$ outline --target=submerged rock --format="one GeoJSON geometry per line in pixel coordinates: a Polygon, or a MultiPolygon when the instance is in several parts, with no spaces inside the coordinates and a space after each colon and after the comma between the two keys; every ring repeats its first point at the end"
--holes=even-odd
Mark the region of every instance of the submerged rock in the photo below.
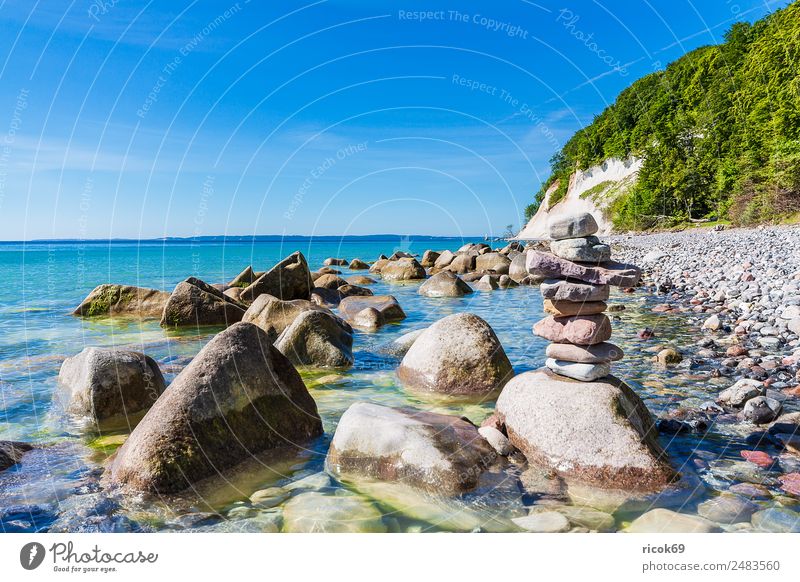
{"type": "Polygon", "coordinates": [[[458,313],[441,319],[426,329],[414,343],[404,357],[397,371],[398,378],[408,387],[420,390],[448,394],[488,394],[501,388],[513,375],[512,366],[492,328],[482,319],[474,314],[458,313]]]}
{"type": "Polygon", "coordinates": [[[457,275],[449,271],[442,271],[435,274],[421,285],[418,290],[418,294],[428,297],[458,297],[473,293],[472,288],[457,275]]]}
{"type": "Polygon", "coordinates": [[[672,482],[676,477],[675,471],[669,466],[666,454],[657,441],[657,430],[648,410],[634,391],[614,376],[607,376],[603,381],[583,382],[557,376],[545,368],[516,376],[506,385],[497,401],[496,411],[504,421],[511,443],[522,451],[530,462],[552,468],[564,476],[605,488],[626,489],[632,491],[656,491],[672,482]]]}
{"type": "Polygon", "coordinates": [[[368,478],[387,481],[398,481],[409,486],[444,495],[457,494],[474,488],[483,470],[496,459],[496,452],[479,433],[475,426],[457,417],[420,411],[409,408],[393,408],[360,402],[350,406],[340,419],[326,459],[326,468],[339,478],[368,478]]]}
{"type": "Polygon", "coordinates": [[[742,497],[732,494],[724,494],[699,504],[698,509],[699,515],[712,521],[723,524],[729,524],[745,522],[750,522],[752,514],[758,510],[758,506],[754,503],[742,497]]]}
{"type": "Polygon", "coordinates": [[[297,533],[383,533],[387,531],[380,512],[372,503],[354,494],[330,495],[317,492],[308,492],[295,496],[284,506],[283,519],[283,531],[297,533]]]}
{"type": "Polygon", "coordinates": [[[157,401],[118,451],[107,473],[110,482],[132,489],[161,493],[176,493],[205,478],[217,474],[262,451],[299,446],[322,433],[322,424],[315,404],[294,367],[271,343],[265,332],[253,324],[238,323],[215,336],[177,377],[157,401]]]}
{"type": "Polygon", "coordinates": [[[112,284],[104,284],[96,287],[81,303],[73,312],[73,315],[89,317],[96,316],[114,316],[161,317],[164,307],[171,295],[167,292],[145,288],[112,284]]]}
{"type": "Polygon", "coordinates": [[[405,334],[378,347],[378,352],[395,356],[400,357],[404,356],[418,338],[424,332],[425,328],[405,333],[405,334]]]}
{"type": "Polygon", "coordinates": [[[353,343],[353,331],[349,324],[334,314],[319,310],[310,310],[299,314],[275,341],[275,347],[295,365],[326,367],[350,367],[353,363],[352,347],[353,343]]]}
{"type": "Polygon", "coordinates": [[[559,533],[568,531],[570,527],[569,521],[563,514],[556,511],[532,511],[529,515],[522,517],[512,519],[513,523],[522,529],[529,532],[544,533],[559,533]]]}
{"type": "Polygon", "coordinates": [[[245,312],[244,306],[225,295],[221,291],[194,277],[190,277],[176,286],[164,307],[161,322],[161,327],[168,327],[214,325],[230,325],[241,320],[245,312]]]}
{"type": "Polygon", "coordinates": [[[723,531],[712,522],[702,517],[678,513],[664,508],[656,508],[645,513],[634,520],[624,531],[631,533],[711,533],[723,531]]]}
{"type": "Polygon", "coordinates": [[[138,352],[94,347],[87,347],[77,355],[64,359],[58,377],[60,384],[68,390],[67,409],[69,413],[89,419],[96,427],[105,428],[114,423],[127,425],[132,421],[131,417],[150,408],[166,388],[165,380],[156,362],[150,357],[138,352]]]}
{"type": "Polygon", "coordinates": [[[285,258],[262,275],[243,291],[240,297],[242,301],[249,303],[253,301],[260,295],[265,293],[283,300],[304,299],[310,299],[310,295],[313,285],[309,268],[304,255],[298,251],[285,258]]]}

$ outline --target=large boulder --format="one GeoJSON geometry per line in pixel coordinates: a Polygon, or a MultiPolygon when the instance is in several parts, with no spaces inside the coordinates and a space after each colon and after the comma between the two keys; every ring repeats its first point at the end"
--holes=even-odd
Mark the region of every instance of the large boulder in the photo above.
{"type": "Polygon", "coordinates": [[[360,286],[377,284],[376,280],[364,275],[354,275],[346,278],[346,282],[351,285],[355,285],[360,286]]]}
{"type": "Polygon", "coordinates": [[[93,347],[88,347],[76,355],[65,359],[61,366],[58,378],[59,382],[65,389],[67,411],[71,414],[87,419],[95,426],[103,428],[121,424],[126,426],[131,417],[150,408],[166,388],[165,381],[156,361],[140,352],[93,347]]]}
{"type": "Polygon", "coordinates": [[[296,448],[322,433],[322,425],[315,403],[292,364],[272,344],[266,333],[257,326],[249,323],[238,323],[217,334],[173,381],[117,452],[107,472],[109,482],[131,489],[166,494],[180,492],[200,480],[218,474],[255,455],[272,449],[296,448]]]}
{"type": "Polygon", "coordinates": [[[257,276],[252,267],[249,265],[233,279],[228,283],[228,287],[246,287],[253,283],[257,278],[257,276]]]}
{"type": "Polygon", "coordinates": [[[325,309],[308,300],[299,300],[284,301],[267,294],[262,294],[249,306],[242,318],[243,322],[252,323],[264,330],[272,341],[276,340],[279,335],[302,313],[313,310],[323,310],[325,309]]]}
{"type": "Polygon", "coordinates": [[[460,274],[466,273],[475,270],[476,259],[477,255],[475,254],[457,254],[446,268],[450,271],[460,274]]]}
{"type": "Polygon", "coordinates": [[[349,265],[349,269],[354,270],[369,270],[369,265],[365,262],[361,260],[356,258],[351,261],[349,265]]]}
{"type": "Polygon", "coordinates": [[[81,303],[72,313],[77,316],[115,316],[160,317],[170,296],[168,292],[139,287],[111,284],[104,284],[96,287],[81,303]]]}
{"type": "Polygon", "coordinates": [[[446,250],[438,255],[433,265],[435,269],[442,269],[449,266],[450,264],[456,256],[452,251],[446,250]]]}
{"type": "Polygon", "coordinates": [[[457,275],[449,271],[440,271],[422,284],[418,290],[418,294],[428,297],[458,297],[473,293],[472,288],[457,275]]]}
{"type": "Polygon", "coordinates": [[[489,252],[476,257],[475,264],[475,270],[480,271],[492,271],[498,274],[508,274],[510,269],[511,260],[505,255],[498,252],[489,252]]]}
{"type": "Polygon", "coordinates": [[[526,253],[522,252],[514,257],[509,265],[508,274],[513,281],[517,283],[522,283],[529,275],[527,270],[526,261],[526,253]]]}
{"type": "Polygon", "coordinates": [[[27,443],[21,442],[0,440],[0,472],[20,462],[25,453],[33,449],[33,446],[27,443]]]}
{"type": "Polygon", "coordinates": [[[243,291],[240,297],[242,301],[249,303],[255,300],[259,295],[266,293],[283,300],[304,299],[309,299],[313,285],[309,268],[304,255],[298,251],[292,254],[278,263],[271,269],[262,275],[243,291]]]}
{"type": "Polygon", "coordinates": [[[275,347],[295,365],[342,368],[351,366],[353,362],[352,346],[353,342],[353,331],[350,325],[334,314],[320,310],[308,310],[299,314],[275,341],[275,347]]]}
{"type": "Polygon", "coordinates": [[[388,258],[380,258],[374,262],[369,269],[369,273],[381,273],[382,269],[391,262],[388,258]]]}
{"type": "Polygon", "coordinates": [[[556,375],[545,368],[519,375],[508,382],[497,400],[496,412],[504,423],[510,440],[531,462],[551,468],[564,477],[588,483],[601,488],[622,489],[633,491],[657,491],[678,477],[669,464],[666,454],[657,441],[657,430],[650,413],[635,392],[614,376],[591,382],[577,381],[556,375]]]}
{"type": "Polygon", "coordinates": [[[445,317],[428,327],[414,343],[404,357],[397,371],[398,376],[405,385],[413,389],[448,394],[487,394],[500,389],[513,376],[513,368],[492,328],[481,317],[468,313],[460,313],[445,317]]]}
{"type": "Polygon", "coordinates": [[[337,275],[333,274],[324,274],[314,280],[314,287],[317,288],[336,289],[347,284],[345,280],[337,275]]]}
{"type": "Polygon", "coordinates": [[[196,325],[230,325],[241,320],[246,310],[244,306],[225,295],[221,291],[194,277],[190,277],[176,286],[164,307],[161,320],[161,327],[173,327],[196,325]]]}
{"type": "Polygon", "coordinates": [[[350,406],[339,421],[326,460],[326,468],[339,479],[365,478],[375,480],[398,482],[439,495],[456,495],[474,488],[483,470],[496,459],[496,453],[474,425],[458,417],[420,411],[409,408],[393,408],[365,402],[359,402],[350,406]]]}
{"type": "Polygon", "coordinates": [[[389,262],[383,266],[380,272],[383,279],[387,281],[399,281],[423,279],[427,276],[424,268],[415,258],[402,258],[389,262]]]}
{"type": "Polygon", "coordinates": [[[539,251],[530,251],[527,255],[527,267],[530,274],[541,278],[574,279],[596,285],[611,285],[623,287],[633,287],[637,285],[641,276],[641,271],[637,266],[608,261],[596,266],[577,263],[560,258],[552,254],[539,251]]]}
{"type": "Polygon", "coordinates": [[[420,264],[424,267],[428,268],[433,267],[436,261],[440,257],[440,253],[432,250],[426,250],[423,254],[420,264]]]}
{"type": "Polygon", "coordinates": [[[352,296],[342,299],[339,305],[339,312],[342,317],[352,324],[361,327],[374,328],[389,322],[405,319],[406,315],[395,298],[390,295],[376,295],[372,296],[352,296]],[[375,311],[375,325],[365,324],[364,312],[370,310],[370,314],[375,311]]]}

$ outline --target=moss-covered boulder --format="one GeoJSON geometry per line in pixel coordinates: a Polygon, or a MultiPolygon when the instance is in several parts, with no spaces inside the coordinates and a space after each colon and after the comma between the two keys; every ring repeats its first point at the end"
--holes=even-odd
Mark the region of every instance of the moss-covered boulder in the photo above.
{"type": "Polygon", "coordinates": [[[108,482],[130,489],[168,494],[182,491],[198,481],[221,473],[256,454],[271,450],[292,449],[303,446],[311,439],[322,434],[322,425],[315,403],[292,364],[272,344],[266,333],[257,326],[249,323],[237,323],[216,335],[177,377],[149,411],[117,453],[107,472],[108,482]]]}
{"type": "Polygon", "coordinates": [[[101,316],[111,316],[160,317],[164,307],[170,296],[168,292],[139,287],[113,284],[103,284],[96,287],[81,303],[73,312],[73,315],[86,317],[101,316]]]}

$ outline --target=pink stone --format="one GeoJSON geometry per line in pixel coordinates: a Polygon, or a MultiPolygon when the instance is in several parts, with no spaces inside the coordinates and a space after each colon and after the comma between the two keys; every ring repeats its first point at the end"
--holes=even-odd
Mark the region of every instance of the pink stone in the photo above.
{"type": "Polygon", "coordinates": [[[775,460],[769,455],[761,451],[751,451],[745,450],[741,451],[741,455],[745,460],[763,468],[770,468],[775,460]]]}
{"type": "Polygon", "coordinates": [[[550,341],[560,343],[568,343],[580,345],[592,345],[607,341],[611,336],[611,323],[605,314],[565,317],[548,317],[536,323],[533,328],[533,333],[550,341]]]}
{"type": "Polygon", "coordinates": [[[790,473],[779,477],[779,481],[782,483],[781,488],[788,493],[796,496],[800,496],[800,473],[790,473]]]}

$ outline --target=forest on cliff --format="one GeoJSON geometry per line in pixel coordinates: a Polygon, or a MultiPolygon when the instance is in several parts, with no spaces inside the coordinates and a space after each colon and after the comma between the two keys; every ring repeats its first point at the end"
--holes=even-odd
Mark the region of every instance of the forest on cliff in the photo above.
{"type": "Polygon", "coordinates": [[[544,199],[545,190],[558,183],[549,200],[551,206],[565,195],[571,173],[611,158],[641,157],[644,162],[636,182],[613,201],[608,209],[615,228],[624,230],[668,227],[690,219],[724,219],[741,225],[781,220],[800,211],[800,2],[796,2],[754,23],[737,23],[729,29],[722,44],[698,48],[660,70],[639,79],[619,95],[616,101],[575,134],[551,160],[551,174],[526,210],[527,219],[534,214],[544,199]]]}

